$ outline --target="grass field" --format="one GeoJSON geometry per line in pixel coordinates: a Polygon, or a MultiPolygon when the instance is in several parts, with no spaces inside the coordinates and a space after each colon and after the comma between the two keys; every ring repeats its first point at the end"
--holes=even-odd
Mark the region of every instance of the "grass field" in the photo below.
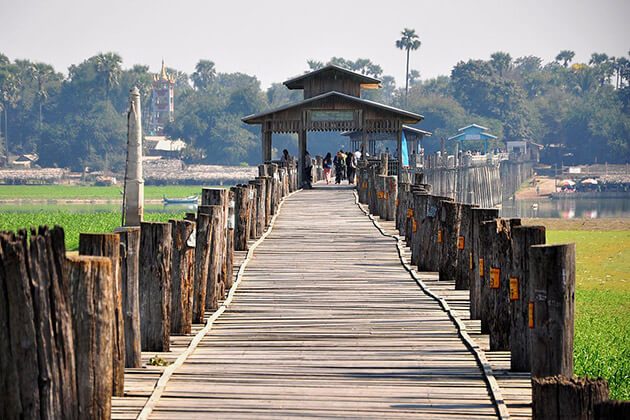
{"type": "MultiPolygon", "coordinates": [[[[64,228],[66,245],[68,251],[78,250],[79,233],[106,233],[111,232],[121,224],[121,213],[118,211],[102,212],[98,212],[87,215],[85,214],[62,211],[41,211],[43,212],[23,213],[14,213],[0,212],[0,230],[8,230],[12,231],[33,226],[46,225],[50,226],[59,225],[64,228]]],[[[182,219],[184,215],[184,211],[179,212],[167,213],[145,213],[144,221],[167,221],[170,219],[182,219]]]]}
{"type": "Polygon", "coordinates": [[[603,377],[609,381],[611,392],[611,398],[630,400],[630,231],[587,231],[583,230],[561,231],[547,231],[547,242],[552,243],[576,242],[576,275],[577,279],[576,296],[575,340],[574,347],[575,373],[580,376],[603,377]]]}
{"type": "MultiPolygon", "coordinates": [[[[53,200],[122,200],[122,186],[87,186],[65,185],[0,185],[0,200],[43,200],[41,199],[53,200]]],[[[177,186],[170,185],[166,186],[145,186],[145,199],[160,199],[165,195],[168,197],[184,197],[201,193],[202,186],[177,186]]]]}

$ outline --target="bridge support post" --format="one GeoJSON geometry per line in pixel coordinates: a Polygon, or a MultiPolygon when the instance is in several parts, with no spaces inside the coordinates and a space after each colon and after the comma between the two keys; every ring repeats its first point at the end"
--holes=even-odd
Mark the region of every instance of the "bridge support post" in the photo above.
{"type": "Polygon", "coordinates": [[[172,236],[171,281],[172,286],[171,301],[171,334],[187,334],[191,333],[192,327],[192,304],[195,262],[194,249],[188,245],[188,239],[195,229],[195,223],[184,220],[170,220],[172,236]]]}
{"type": "Polygon", "coordinates": [[[112,351],[113,381],[113,395],[119,397],[124,396],[125,340],[123,310],[123,295],[122,278],[120,274],[120,238],[117,233],[105,234],[101,234],[81,233],[79,239],[79,255],[92,256],[107,257],[111,259],[113,300],[113,308],[114,314],[113,319],[111,340],[113,344],[112,351]]]}
{"type": "Polygon", "coordinates": [[[541,377],[557,375],[572,377],[573,373],[573,345],[574,323],[575,287],[575,244],[565,244],[563,245],[535,245],[530,247],[529,269],[530,275],[530,295],[532,299],[529,303],[530,307],[529,314],[533,316],[532,335],[532,361],[531,372],[533,377],[541,377]]]}
{"type": "Polygon", "coordinates": [[[213,228],[210,215],[199,212],[196,219],[195,266],[193,292],[193,308],[192,323],[204,323],[205,306],[211,254],[211,240],[213,228]]]}
{"type": "MultiPolygon", "coordinates": [[[[498,217],[499,213],[498,209],[492,208],[472,208],[472,264],[469,271],[470,299],[470,313],[471,319],[482,320],[482,309],[481,290],[484,282],[483,257],[482,241],[481,240],[482,233],[481,228],[484,221],[492,220],[498,217]]],[[[482,332],[487,333],[487,326],[482,323],[482,332]]]]}
{"type": "Polygon", "coordinates": [[[511,371],[529,372],[531,368],[531,344],[530,329],[528,325],[528,304],[531,300],[529,286],[530,282],[529,261],[530,245],[545,244],[545,226],[520,226],[512,229],[512,263],[509,278],[509,285],[511,326],[510,331],[511,371]]]}

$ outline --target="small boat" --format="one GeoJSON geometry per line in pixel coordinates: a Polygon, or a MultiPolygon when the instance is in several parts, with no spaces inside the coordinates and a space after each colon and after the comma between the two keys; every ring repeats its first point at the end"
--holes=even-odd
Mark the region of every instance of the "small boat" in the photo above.
{"type": "Polygon", "coordinates": [[[198,204],[199,195],[193,195],[183,198],[169,198],[165,196],[163,196],[163,203],[166,204],[198,204]]]}

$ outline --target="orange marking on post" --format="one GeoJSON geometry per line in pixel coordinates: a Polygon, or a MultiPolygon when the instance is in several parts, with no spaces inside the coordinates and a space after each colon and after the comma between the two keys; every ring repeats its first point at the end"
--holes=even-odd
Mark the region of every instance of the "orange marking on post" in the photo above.
{"type": "Polygon", "coordinates": [[[492,267],[490,269],[490,288],[494,289],[498,289],[500,286],[500,268],[496,268],[492,267]]]}
{"type": "Polygon", "coordinates": [[[529,302],[528,307],[528,325],[530,329],[533,329],[534,327],[534,302],[529,302]]]}
{"type": "Polygon", "coordinates": [[[480,277],[484,277],[484,260],[483,258],[479,258],[479,275],[480,277]]]}
{"type": "Polygon", "coordinates": [[[509,286],[510,300],[512,301],[516,301],[520,299],[519,286],[519,281],[517,277],[510,277],[509,282],[509,286]]]}
{"type": "Polygon", "coordinates": [[[458,238],[457,247],[459,250],[463,250],[465,246],[465,238],[463,236],[459,236],[458,238]]]}
{"type": "Polygon", "coordinates": [[[442,243],[442,230],[440,229],[438,229],[437,236],[437,243],[442,243]]]}

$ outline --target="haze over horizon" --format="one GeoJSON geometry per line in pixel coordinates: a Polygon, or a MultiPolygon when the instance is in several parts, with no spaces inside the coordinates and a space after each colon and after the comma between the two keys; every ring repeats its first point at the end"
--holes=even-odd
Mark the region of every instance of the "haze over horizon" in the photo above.
{"type": "Polygon", "coordinates": [[[392,0],[385,3],[372,0],[364,1],[359,9],[356,3],[326,0],[295,8],[295,2],[273,0],[266,2],[233,1],[216,5],[196,0],[177,6],[163,0],[111,1],[106,4],[76,0],[45,1],[41,0],[10,1],[0,0],[3,21],[0,27],[0,52],[12,59],[28,59],[52,64],[56,70],[67,74],[68,67],[100,52],[115,52],[121,55],[125,69],[136,64],[149,65],[152,72],[158,72],[163,57],[167,66],[191,74],[200,58],[213,60],[219,72],[241,72],[256,76],[264,87],[304,72],[309,59],[326,61],[335,56],[348,59],[367,58],[382,66],[385,75],[394,75],[399,86],[404,85],[405,55],[393,45],[404,27],[415,29],[422,42],[420,49],[411,53],[411,68],[420,71],[422,80],[448,74],[457,62],[471,58],[487,59],[495,51],[506,51],[513,57],[535,55],[551,62],[560,50],[575,50],[574,62],[588,62],[591,53],[597,52],[615,56],[627,56],[630,45],[630,26],[626,21],[630,13],[630,2],[618,0],[501,1],[497,0],[433,2],[392,0]]]}

